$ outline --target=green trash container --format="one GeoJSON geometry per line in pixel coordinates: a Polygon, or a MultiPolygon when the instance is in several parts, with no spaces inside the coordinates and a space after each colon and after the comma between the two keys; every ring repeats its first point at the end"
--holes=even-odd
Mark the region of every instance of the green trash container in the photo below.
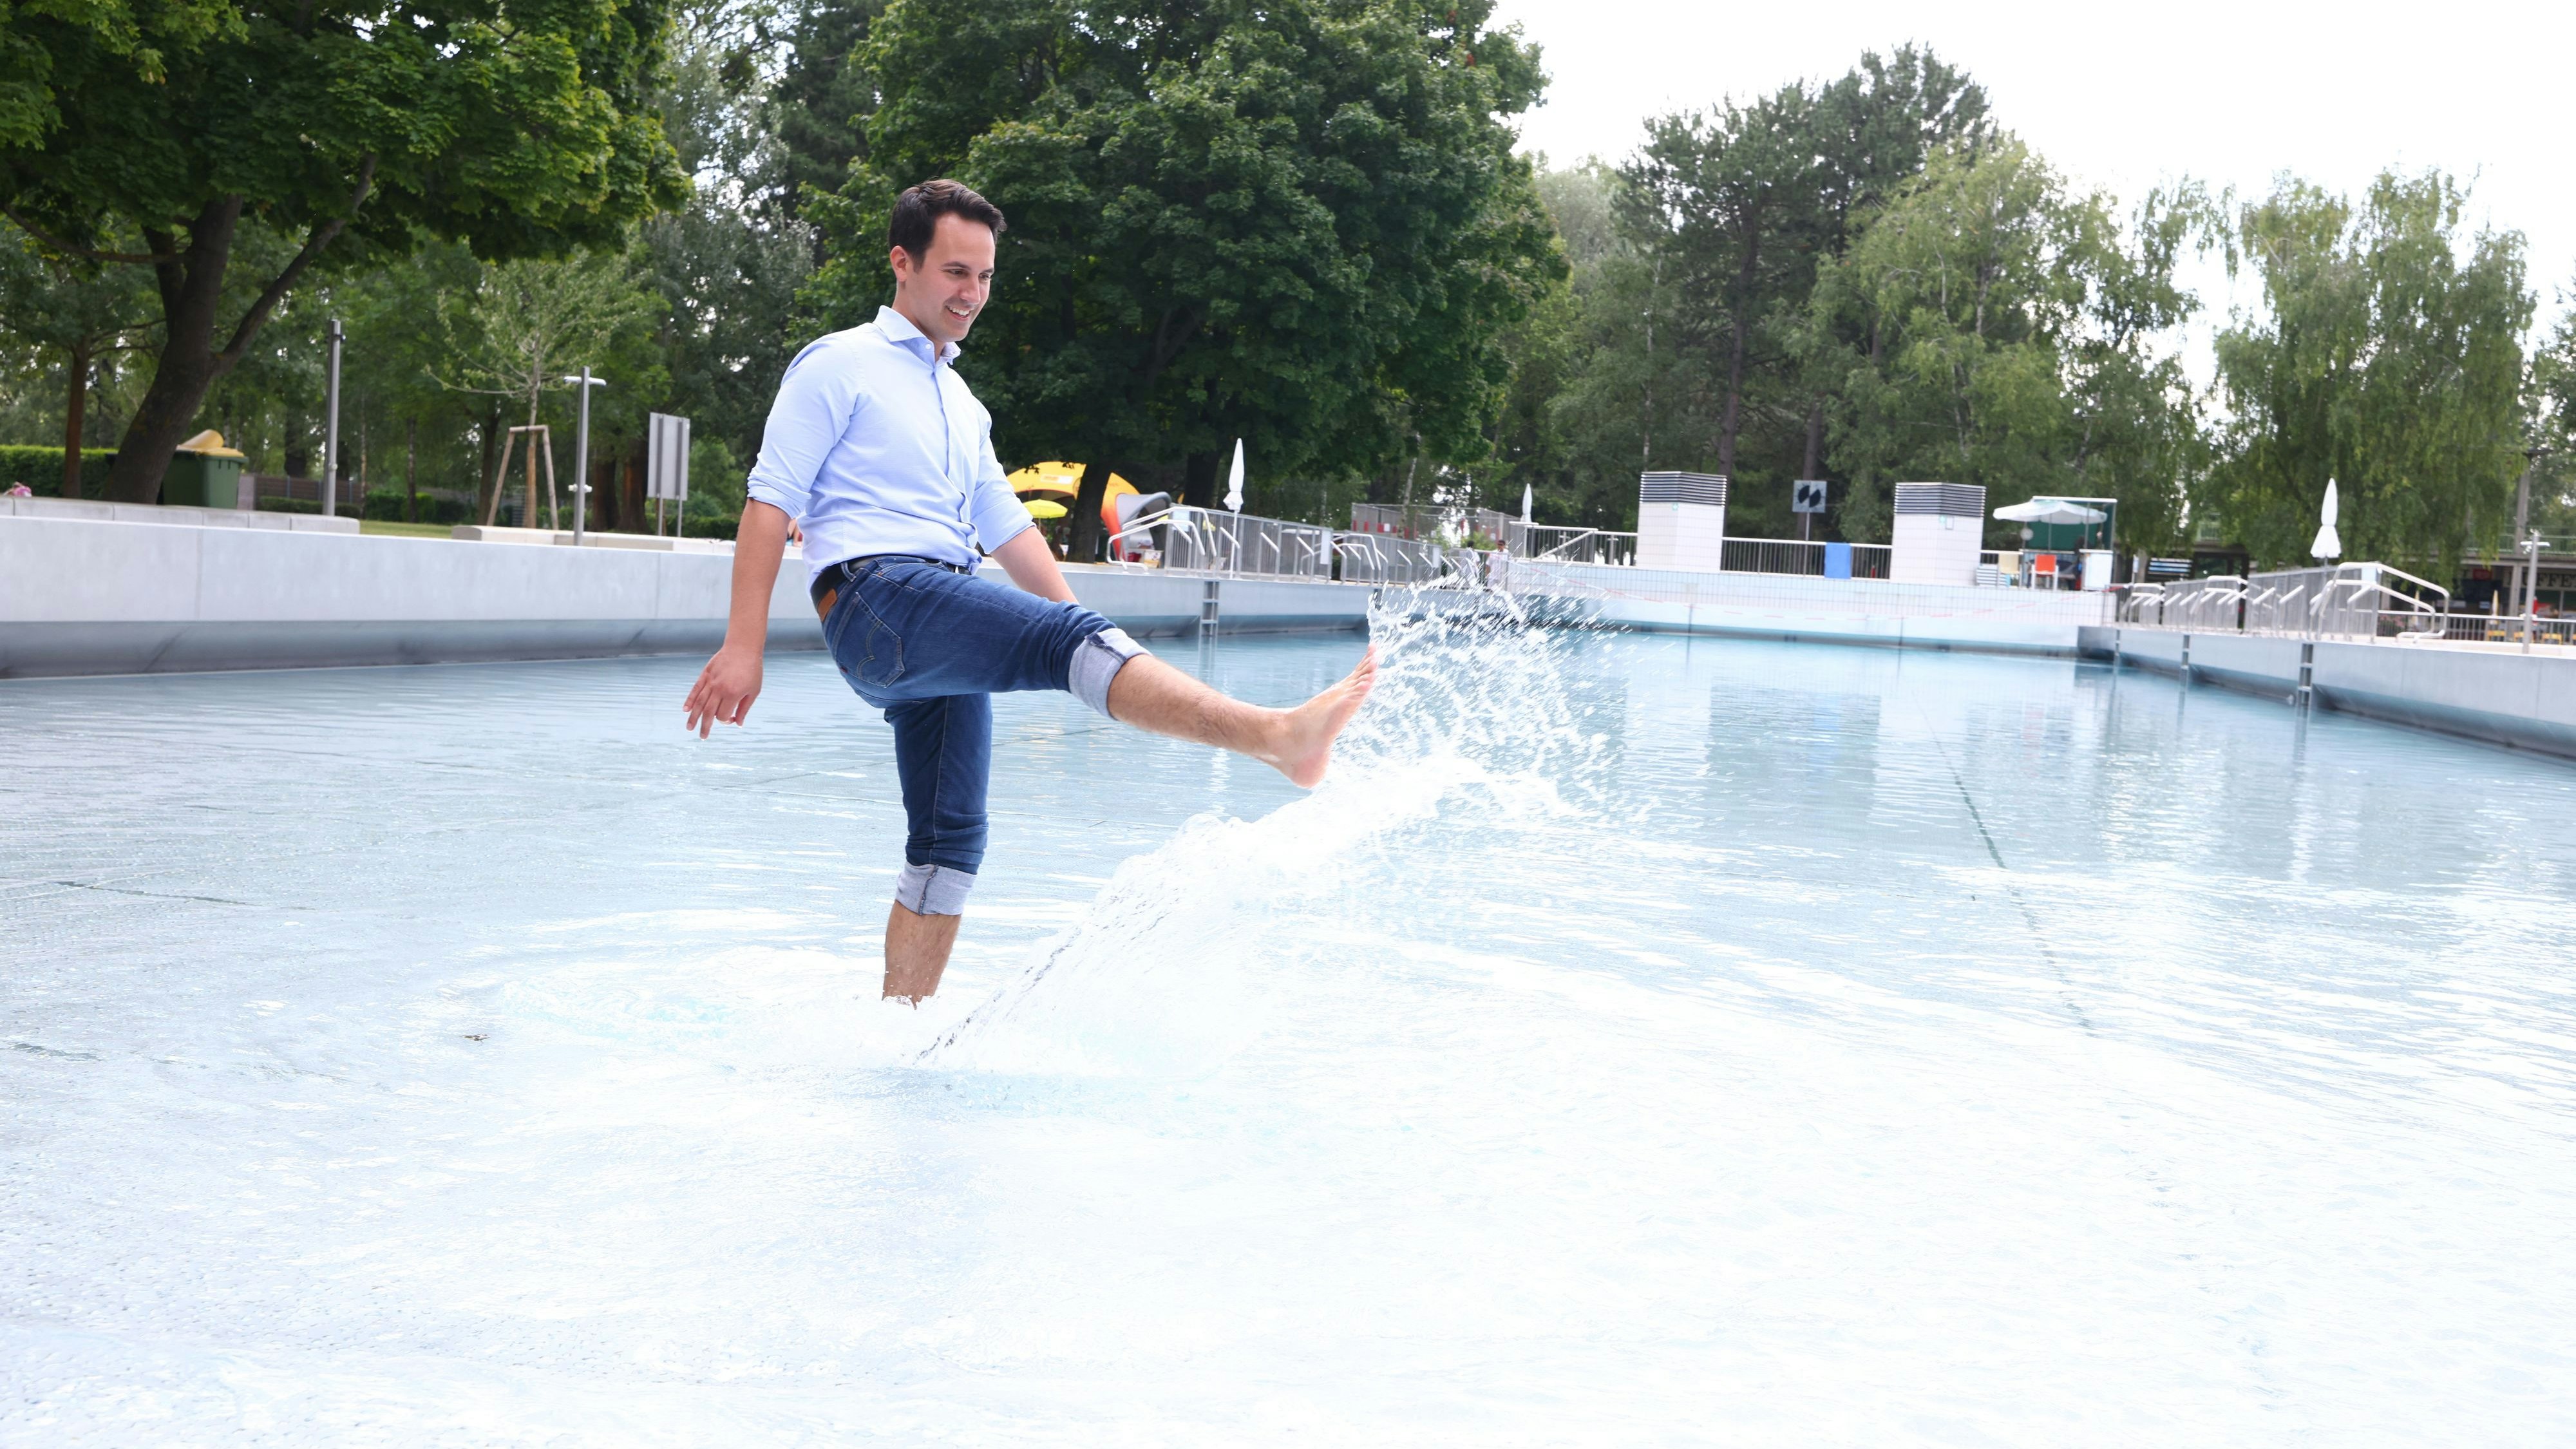
{"type": "Polygon", "coordinates": [[[227,446],[219,433],[208,430],[180,444],[165,475],[160,501],[165,505],[232,510],[239,507],[239,483],[246,455],[227,446]]]}

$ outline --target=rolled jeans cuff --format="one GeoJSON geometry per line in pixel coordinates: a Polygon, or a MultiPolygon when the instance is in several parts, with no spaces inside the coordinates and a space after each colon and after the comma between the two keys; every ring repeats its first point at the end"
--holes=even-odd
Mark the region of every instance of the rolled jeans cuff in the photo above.
{"type": "Polygon", "coordinates": [[[1108,699],[1110,688],[1118,672],[1129,660],[1146,651],[1120,628],[1110,627],[1086,637],[1075,649],[1070,662],[1068,688],[1081,701],[1105,717],[1109,716],[1108,699]]]}
{"type": "Polygon", "coordinates": [[[895,894],[896,903],[918,915],[962,916],[963,907],[976,879],[975,874],[945,866],[907,864],[899,876],[895,894]]]}

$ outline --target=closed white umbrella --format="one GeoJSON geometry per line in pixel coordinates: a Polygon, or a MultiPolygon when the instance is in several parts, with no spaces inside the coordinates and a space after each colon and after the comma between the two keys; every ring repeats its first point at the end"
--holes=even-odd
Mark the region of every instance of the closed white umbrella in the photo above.
{"type": "Polygon", "coordinates": [[[1239,512],[1243,501],[1243,489],[1245,474],[1245,461],[1243,443],[1238,437],[1233,454],[1228,490],[1225,501],[1230,511],[1239,512]]]}
{"type": "Polygon", "coordinates": [[[1525,526],[1532,522],[1533,504],[1533,495],[1531,485],[1525,483],[1521,512],[1521,520],[1525,526]]]}
{"type": "Polygon", "coordinates": [[[2338,487],[2335,481],[2330,478],[2325,491],[2321,512],[2321,525],[2311,546],[2312,556],[2322,560],[2337,559],[2342,551],[2337,526],[2339,511],[2338,487]]]}

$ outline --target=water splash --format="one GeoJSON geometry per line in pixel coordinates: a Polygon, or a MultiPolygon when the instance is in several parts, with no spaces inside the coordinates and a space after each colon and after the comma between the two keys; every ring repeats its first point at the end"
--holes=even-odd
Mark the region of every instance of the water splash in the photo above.
{"type": "Polygon", "coordinates": [[[1566,640],[1506,596],[1389,589],[1372,610],[1369,633],[1379,656],[1379,684],[1338,745],[1333,772],[1320,789],[1254,821],[1197,816],[1165,845],[1123,863],[1080,923],[1037,945],[1023,971],[921,1053],[917,1064],[938,1069],[1111,1075],[1198,1069],[1229,1056],[1260,1033],[1280,971],[1373,880],[1400,878],[1405,851],[1433,828],[1467,819],[1481,835],[1515,835],[1594,817],[1606,778],[1603,739],[1582,730],[1566,640]]]}

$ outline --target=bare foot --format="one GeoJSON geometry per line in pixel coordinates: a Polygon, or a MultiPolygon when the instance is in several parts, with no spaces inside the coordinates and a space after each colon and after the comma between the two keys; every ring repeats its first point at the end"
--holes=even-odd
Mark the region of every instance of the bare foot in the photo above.
{"type": "Polygon", "coordinates": [[[1373,645],[1349,675],[1296,708],[1282,712],[1282,729],[1272,747],[1257,756],[1302,787],[1313,788],[1325,777],[1335,740],[1374,687],[1375,653],[1373,645]]]}

